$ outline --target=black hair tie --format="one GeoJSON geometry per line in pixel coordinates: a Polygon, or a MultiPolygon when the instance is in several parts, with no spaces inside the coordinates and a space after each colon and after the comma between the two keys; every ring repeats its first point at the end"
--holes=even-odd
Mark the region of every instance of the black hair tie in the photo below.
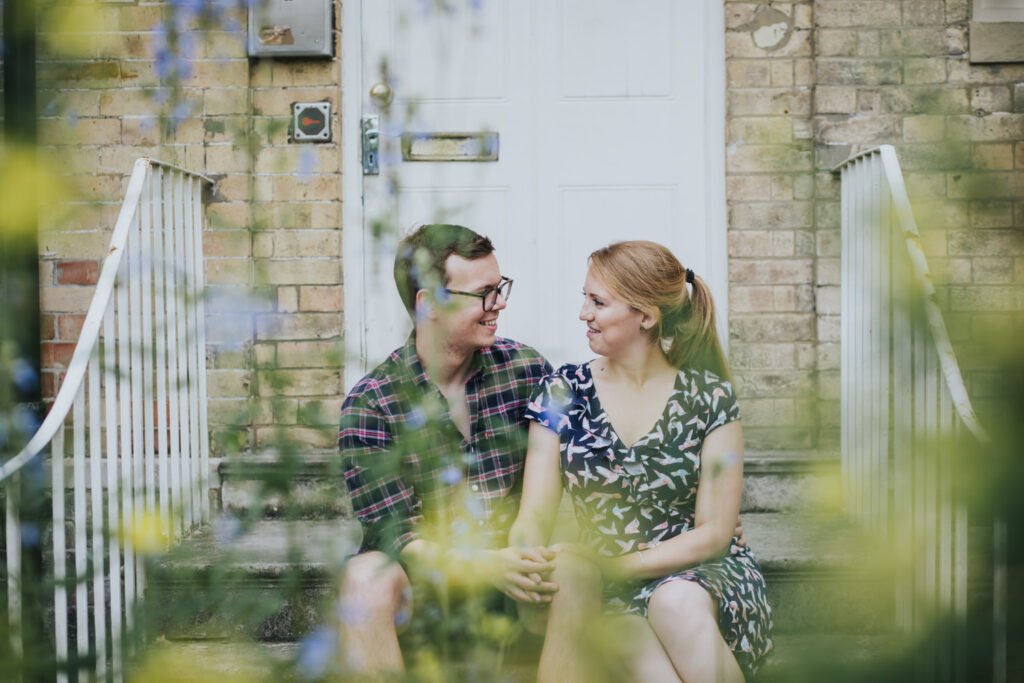
{"type": "Polygon", "coordinates": [[[692,269],[686,268],[685,279],[687,283],[692,284],[694,283],[695,275],[692,269]]]}

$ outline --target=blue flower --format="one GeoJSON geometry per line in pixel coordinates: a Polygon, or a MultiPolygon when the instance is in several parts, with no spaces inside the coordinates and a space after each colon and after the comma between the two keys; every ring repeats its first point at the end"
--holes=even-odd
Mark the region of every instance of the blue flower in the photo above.
{"type": "Polygon", "coordinates": [[[16,390],[25,394],[30,394],[36,390],[39,385],[38,376],[34,368],[24,358],[18,358],[14,360],[12,370],[12,377],[16,390]]]}
{"type": "Polygon", "coordinates": [[[297,168],[297,174],[300,179],[307,182],[311,177],[316,166],[317,158],[317,153],[312,149],[308,147],[302,149],[299,156],[297,168]]]}
{"type": "Polygon", "coordinates": [[[39,417],[36,411],[24,405],[20,405],[15,408],[14,415],[16,426],[26,440],[36,433],[40,423],[39,417]]]}
{"type": "Polygon", "coordinates": [[[443,469],[438,476],[443,483],[450,486],[457,484],[462,478],[462,474],[461,470],[453,465],[450,465],[443,469]]]}
{"type": "Polygon", "coordinates": [[[242,532],[242,524],[236,517],[229,515],[223,515],[215,518],[211,524],[211,528],[214,540],[217,545],[227,545],[232,543],[240,537],[242,532]]]}
{"type": "Polygon", "coordinates": [[[414,408],[410,413],[406,421],[407,427],[411,430],[417,430],[426,425],[426,415],[422,409],[418,408],[414,408]]]}
{"type": "Polygon", "coordinates": [[[39,546],[41,539],[41,531],[39,525],[31,522],[22,522],[20,526],[21,538],[23,547],[28,547],[33,548],[39,546]]]}
{"type": "Polygon", "coordinates": [[[338,635],[333,628],[326,626],[320,626],[303,638],[299,643],[299,651],[296,663],[296,669],[300,677],[306,680],[320,679],[326,675],[337,647],[338,635]]]}

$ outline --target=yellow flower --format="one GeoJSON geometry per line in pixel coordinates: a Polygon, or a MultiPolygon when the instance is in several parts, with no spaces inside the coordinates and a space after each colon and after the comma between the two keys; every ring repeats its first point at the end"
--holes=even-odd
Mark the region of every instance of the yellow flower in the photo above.
{"type": "Polygon", "coordinates": [[[30,148],[10,146],[0,152],[0,208],[0,233],[9,238],[23,238],[35,240],[44,197],[47,207],[62,204],[72,197],[67,181],[36,156],[30,148]]]}
{"type": "Polygon", "coordinates": [[[165,531],[167,527],[167,520],[156,512],[137,512],[120,530],[119,537],[122,542],[131,546],[138,555],[153,555],[163,552],[166,548],[165,531]]]}

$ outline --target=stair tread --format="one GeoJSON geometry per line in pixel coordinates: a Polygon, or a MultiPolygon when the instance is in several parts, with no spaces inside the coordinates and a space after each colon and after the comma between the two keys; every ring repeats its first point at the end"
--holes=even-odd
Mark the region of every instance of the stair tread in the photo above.
{"type": "MultiPolygon", "coordinates": [[[[271,571],[288,567],[313,570],[339,564],[358,549],[361,533],[358,522],[350,519],[313,520],[258,520],[247,526],[229,517],[221,517],[189,538],[167,556],[162,563],[169,566],[202,568],[217,565],[252,571],[271,571]]],[[[861,534],[840,515],[803,513],[763,513],[749,512],[742,515],[745,536],[765,572],[801,570],[853,570],[856,557],[864,557],[861,534]]]]}
{"type": "MultiPolygon", "coordinates": [[[[773,636],[774,650],[765,662],[758,680],[772,680],[794,670],[806,672],[808,668],[826,665],[882,665],[898,656],[903,645],[901,639],[890,634],[815,634],[777,634],[773,636]]],[[[244,676],[261,681],[267,674],[269,665],[282,665],[296,660],[302,646],[296,641],[274,643],[266,642],[242,642],[226,640],[177,640],[158,643],[150,651],[172,656],[176,661],[191,663],[193,670],[202,672],[204,677],[196,680],[210,680],[211,675],[244,676]]],[[[192,679],[187,676],[182,681],[186,683],[192,679]]]]}

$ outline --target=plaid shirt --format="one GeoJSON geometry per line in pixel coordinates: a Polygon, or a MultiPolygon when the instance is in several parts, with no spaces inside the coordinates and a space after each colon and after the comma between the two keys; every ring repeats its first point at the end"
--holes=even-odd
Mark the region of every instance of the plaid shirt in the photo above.
{"type": "Polygon", "coordinates": [[[528,426],[524,416],[528,400],[542,377],[551,372],[551,367],[535,349],[501,337],[474,356],[474,367],[465,389],[470,419],[470,439],[464,438],[452,420],[446,399],[428,378],[416,352],[414,335],[353,388],[342,405],[338,443],[343,458],[345,480],[357,516],[364,525],[363,549],[400,550],[413,539],[424,537],[445,543],[502,547],[507,541],[507,531],[515,517],[521,490],[528,426]]]}

